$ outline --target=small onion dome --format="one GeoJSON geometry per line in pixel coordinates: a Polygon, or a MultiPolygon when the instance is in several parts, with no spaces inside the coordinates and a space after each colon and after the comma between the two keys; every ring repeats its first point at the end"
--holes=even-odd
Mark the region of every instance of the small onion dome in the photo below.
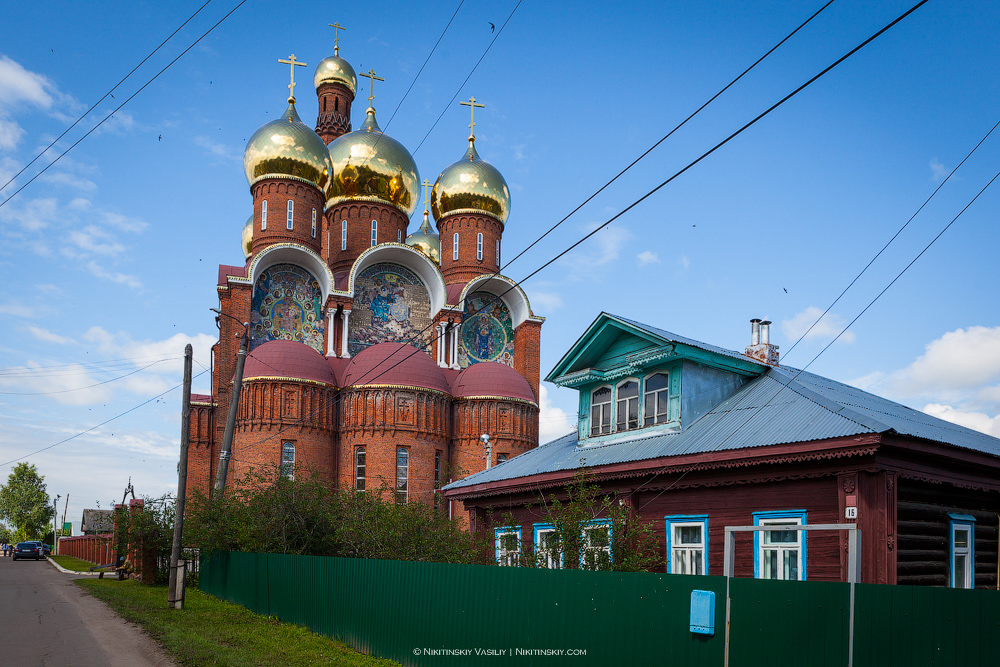
{"type": "Polygon", "coordinates": [[[331,170],[328,151],[322,139],[310,128],[301,121],[295,110],[294,102],[290,102],[282,117],[260,127],[250,138],[244,153],[244,166],[248,182],[252,185],[263,178],[272,177],[291,177],[312,183],[325,193],[328,186],[331,170]]]}
{"type": "Polygon", "coordinates": [[[469,398],[508,398],[521,399],[532,403],[536,402],[531,388],[526,379],[514,369],[504,364],[496,362],[479,362],[468,367],[459,373],[454,382],[454,396],[469,398]]]}
{"type": "Polygon", "coordinates": [[[305,343],[288,340],[272,340],[257,346],[248,354],[245,363],[243,380],[259,378],[277,378],[317,382],[336,387],[336,379],[325,357],[305,343]]]}
{"type": "Polygon", "coordinates": [[[504,225],[509,215],[510,203],[510,194],[506,181],[497,169],[480,158],[474,146],[474,140],[470,140],[469,147],[462,159],[446,168],[437,179],[431,194],[431,205],[434,218],[440,222],[443,216],[455,213],[481,213],[497,219],[504,225]]]}
{"type": "Polygon", "coordinates": [[[322,59],[315,70],[314,83],[317,91],[323,83],[333,83],[342,85],[349,89],[353,96],[356,92],[357,83],[356,74],[352,66],[345,60],[336,55],[322,59]]]}
{"type": "Polygon", "coordinates": [[[424,218],[420,230],[406,237],[405,244],[417,249],[436,263],[440,265],[440,242],[439,235],[432,230],[429,219],[429,214],[426,209],[423,214],[424,218]]]}
{"type": "Polygon", "coordinates": [[[343,382],[345,388],[352,386],[380,385],[403,386],[434,390],[450,394],[449,385],[441,368],[437,366],[428,354],[408,344],[387,342],[370,346],[353,357],[345,371],[343,382]]]}
{"type": "Polygon", "coordinates": [[[326,206],[328,210],[342,201],[351,200],[384,202],[401,210],[407,218],[414,212],[418,200],[419,175],[413,158],[403,145],[382,132],[376,122],[374,109],[369,106],[365,122],[359,130],[341,136],[329,144],[329,153],[333,173],[326,206]]]}
{"type": "Polygon", "coordinates": [[[252,213],[248,218],[242,230],[242,246],[245,259],[250,259],[253,234],[253,227],[254,217],[252,213]]]}

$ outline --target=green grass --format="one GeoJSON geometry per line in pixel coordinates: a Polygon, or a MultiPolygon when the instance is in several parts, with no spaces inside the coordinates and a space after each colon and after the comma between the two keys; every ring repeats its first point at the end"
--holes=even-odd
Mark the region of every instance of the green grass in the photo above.
{"type": "Polygon", "coordinates": [[[164,646],[165,650],[181,664],[193,666],[224,665],[242,666],[305,665],[359,666],[368,667],[398,667],[398,663],[361,654],[341,642],[311,632],[304,628],[253,613],[242,607],[217,599],[188,586],[185,593],[185,607],[182,611],[167,609],[167,586],[145,586],[131,580],[120,582],[115,580],[79,579],[76,583],[111,606],[122,617],[141,626],[164,646]]]}
{"type": "Polygon", "coordinates": [[[63,555],[50,555],[49,558],[57,563],[65,569],[78,572],[88,572],[95,564],[75,557],[63,555]]]}

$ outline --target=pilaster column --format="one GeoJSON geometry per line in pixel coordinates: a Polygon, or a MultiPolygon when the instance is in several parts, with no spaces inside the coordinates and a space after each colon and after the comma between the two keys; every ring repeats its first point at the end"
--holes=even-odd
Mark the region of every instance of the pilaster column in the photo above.
{"type": "Polygon", "coordinates": [[[460,367],[458,357],[458,337],[459,327],[452,325],[451,330],[451,369],[456,370],[460,370],[460,367]]]}
{"type": "Polygon", "coordinates": [[[442,368],[447,368],[445,345],[446,345],[446,336],[445,331],[447,326],[447,322],[440,322],[436,325],[437,345],[437,365],[442,368]]]}
{"type": "Polygon", "coordinates": [[[342,312],[342,325],[341,358],[350,358],[350,355],[348,351],[348,325],[349,315],[351,314],[351,310],[345,309],[342,312]]]}
{"type": "Polygon", "coordinates": [[[337,356],[335,342],[335,337],[336,331],[335,324],[336,308],[330,308],[327,313],[327,341],[326,356],[337,356]]]}

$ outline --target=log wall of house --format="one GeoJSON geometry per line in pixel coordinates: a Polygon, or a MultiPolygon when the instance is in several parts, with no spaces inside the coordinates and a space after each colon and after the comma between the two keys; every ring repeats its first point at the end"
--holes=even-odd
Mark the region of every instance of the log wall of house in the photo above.
{"type": "Polygon", "coordinates": [[[897,584],[948,586],[950,565],[949,538],[950,513],[966,514],[975,517],[975,588],[997,588],[997,565],[1000,516],[1000,494],[960,488],[945,484],[933,484],[900,478],[898,486],[897,533],[897,584]]]}

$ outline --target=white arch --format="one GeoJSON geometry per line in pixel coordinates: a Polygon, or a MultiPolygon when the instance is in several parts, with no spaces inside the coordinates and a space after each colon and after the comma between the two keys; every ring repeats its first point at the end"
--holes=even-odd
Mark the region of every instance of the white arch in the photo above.
{"type": "Polygon", "coordinates": [[[438,266],[422,252],[404,244],[394,243],[384,243],[370,248],[361,254],[351,268],[347,290],[350,296],[354,298],[356,276],[370,266],[383,262],[401,265],[413,271],[420,279],[428,291],[430,302],[430,315],[432,319],[443,308],[446,298],[446,289],[443,276],[438,266]]]}
{"type": "Polygon", "coordinates": [[[333,276],[327,265],[317,253],[307,247],[297,244],[287,243],[269,246],[255,255],[248,269],[248,276],[251,285],[255,285],[263,271],[277,264],[291,264],[302,267],[315,276],[319,284],[322,295],[321,303],[325,305],[326,300],[333,288],[334,282],[333,276]]]}
{"type": "Polygon", "coordinates": [[[519,286],[512,280],[503,276],[487,274],[470,280],[464,287],[460,295],[459,308],[465,313],[465,300],[468,295],[478,291],[482,291],[500,297],[507,307],[511,315],[513,329],[528,319],[536,320],[540,319],[533,316],[527,296],[519,286]]]}

